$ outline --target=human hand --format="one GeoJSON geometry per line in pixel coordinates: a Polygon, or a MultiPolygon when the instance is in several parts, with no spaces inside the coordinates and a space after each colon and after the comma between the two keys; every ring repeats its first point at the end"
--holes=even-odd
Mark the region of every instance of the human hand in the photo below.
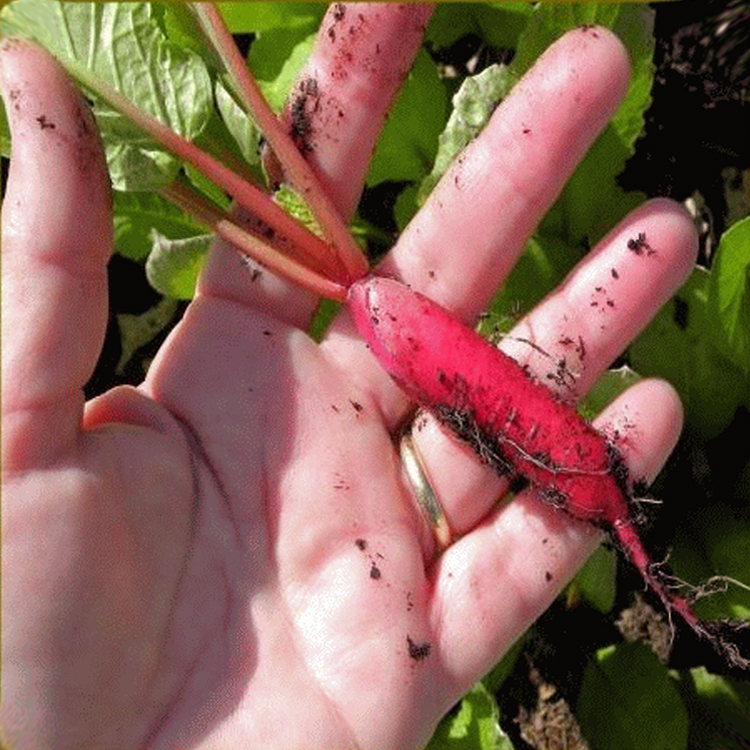
{"type": "MultiPolygon", "coordinates": [[[[83,406],[82,389],[100,350],[106,316],[106,265],[111,245],[109,194],[93,121],[58,66],[39,50],[23,45],[3,48],[1,84],[13,132],[13,163],[3,213],[3,731],[14,747],[406,747],[423,745],[448,707],[494,664],[524,629],[541,614],[600,541],[599,533],[540,504],[530,491],[495,509],[503,483],[429,419],[414,436],[456,540],[441,556],[410,498],[392,437],[410,406],[341,316],[320,347],[304,334],[315,300],[266,273],[253,283],[233,249],[216,242],[195,298],[138,389],[120,387],[83,406]]],[[[572,31],[545,56],[448,174],[386,260],[384,268],[471,321],[512,266],[529,234],[618,102],[627,81],[627,58],[620,44],[607,31],[572,31]]],[[[543,376],[551,364],[517,339],[530,338],[554,358],[563,337],[586,340],[575,391],[582,394],[682,281],[693,265],[695,240],[690,219],[674,204],[655,200],[629,216],[503,343],[503,348],[543,376]],[[647,260],[627,250],[626,239],[644,231],[658,253],[647,260]],[[592,295],[604,279],[616,304],[592,311],[592,295]]],[[[619,398],[596,423],[627,436],[620,445],[635,476],[654,477],[680,432],[680,405],[668,385],[646,380],[619,398]]]]}

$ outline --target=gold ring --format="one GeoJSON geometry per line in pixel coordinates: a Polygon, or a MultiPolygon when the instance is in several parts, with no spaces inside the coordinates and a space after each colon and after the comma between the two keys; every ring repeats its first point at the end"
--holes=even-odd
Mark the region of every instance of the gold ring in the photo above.
{"type": "Polygon", "coordinates": [[[451,534],[448,522],[443,509],[433,489],[421,458],[412,439],[410,428],[403,432],[400,441],[400,455],[413,495],[416,499],[423,517],[432,531],[440,551],[448,547],[451,541],[451,534]]]}

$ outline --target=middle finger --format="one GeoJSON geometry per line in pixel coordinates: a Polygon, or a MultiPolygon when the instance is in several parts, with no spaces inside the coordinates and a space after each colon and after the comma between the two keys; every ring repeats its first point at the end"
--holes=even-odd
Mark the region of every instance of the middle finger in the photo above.
{"type": "MultiPolygon", "coordinates": [[[[557,197],[564,184],[617,107],[627,87],[629,72],[628,55],[621,42],[611,33],[599,27],[573,30],[550,47],[496,110],[484,130],[453,164],[382,264],[379,273],[395,276],[456,314],[460,319],[471,323],[488,302],[496,288],[516,262],[534,228],[557,197]]],[[[343,363],[363,390],[372,394],[391,429],[400,421],[410,404],[354,334],[350,319],[342,315],[331,328],[324,346],[343,363]]]]}

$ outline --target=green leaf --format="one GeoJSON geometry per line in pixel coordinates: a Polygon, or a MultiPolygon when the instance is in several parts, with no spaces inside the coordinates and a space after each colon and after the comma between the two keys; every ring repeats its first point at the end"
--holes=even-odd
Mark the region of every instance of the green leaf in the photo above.
{"type": "Polygon", "coordinates": [[[276,29],[286,29],[290,31],[303,27],[307,29],[311,27],[317,28],[327,8],[323,3],[295,2],[219,2],[219,8],[222,15],[232,33],[246,33],[251,32],[260,33],[276,29]]]}
{"type": "Polygon", "coordinates": [[[655,12],[645,4],[631,3],[621,7],[618,15],[610,27],[625,45],[629,54],[631,66],[630,86],[626,96],[613,117],[611,124],[625,146],[632,150],[643,131],[645,123],[645,114],[651,103],[654,74],[654,54],[656,43],[654,32],[655,12]]]}
{"type": "Polygon", "coordinates": [[[393,210],[398,232],[402,232],[419,209],[417,198],[419,189],[417,185],[411,184],[402,190],[397,199],[393,210]]]}
{"type": "Polygon", "coordinates": [[[128,363],[136,352],[150,342],[170,325],[178,308],[178,301],[170,298],[165,298],[141,315],[121,314],[117,316],[117,320],[121,336],[121,342],[122,350],[120,359],[116,367],[116,373],[122,376],[128,363]]]}
{"type": "Polygon", "coordinates": [[[425,37],[426,41],[439,49],[448,47],[461,38],[470,34],[478,35],[485,44],[496,48],[515,49],[520,35],[533,11],[532,3],[509,2],[487,3],[438,3],[425,37]]]}
{"type": "Polygon", "coordinates": [[[4,106],[4,101],[0,98],[0,155],[7,157],[10,157],[11,145],[11,137],[4,106]]]}
{"type": "MultiPolygon", "coordinates": [[[[714,576],[725,576],[750,586],[750,511],[741,512],[716,502],[709,506],[700,508],[683,521],[676,533],[670,559],[670,563],[676,575],[694,585],[698,585],[714,576]]],[[[720,590],[699,599],[694,606],[698,615],[708,619],[734,618],[750,620],[750,592],[740,586],[728,582],[725,592],[720,590]]]]}
{"type": "Polygon", "coordinates": [[[750,216],[736,223],[725,232],[718,247],[710,276],[708,294],[708,314],[716,334],[712,339],[719,351],[737,367],[750,376],[750,216]]]}
{"type": "Polygon", "coordinates": [[[747,750],[747,739],[750,735],[750,683],[711,674],[701,667],[692,669],[689,674],[683,676],[682,694],[691,715],[690,734],[690,746],[704,750],[747,750]]]}
{"type": "Polygon", "coordinates": [[[463,698],[456,712],[450,713],[441,721],[426,750],[513,750],[513,745],[499,725],[499,710],[495,699],[480,682],[463,698]]]}
{"type": "Polygon", "coordinates": [[[216,101],[218,109],[227,128],[237,143],[244,159],[249,163],[259,163],[259,150],[261,139],[261,133],[221,81],[217,81],[216,88],[216,101]]]}
{"type": "Polygon", "coordinates": [[[414,66],[401,90],[400,95],[381,133],[366,183],[371,186],[386,181],[419,181],[430,170],[437,150],[437,143],[446,115],[446,93],[435,66],[423,49],[417,56],[414,66]]]}
{"type": "Polygon", "coordinates": [[[108,142],[105,146],[105,153],[109,172],[113,188],[122,191],[147,191],[172,182],[177,176],[180,166],[178,162],[167,153],[157,147],[153,148],[143,145],[119,142],[114,143],[108,142]]]}
{"type": "Polygon", "coordinates": [[[579,596],[599,611],[606,614],[612,610],[615,600],[616,588],[617,554],[616,550],[602,546],[600,546],[592,555],[571,583],[576,596],[579,596]]]}
{"type": "Polygon", "coordinates": [[[628,193],[621,189],[616,181],[632,151],[626,147],[615,131],[613,125],[608,125],[589,150],[568,182],[557,202],[557,206],[562,212],[562,217],[557,217],[554,213],[542,223],[542,231],[550,231],[550,219],[563,221],[555,227],[570,243],[575,245],[585,241],[592,245],[599,241],[613,225],[617,223],[629,212],[642,203],[645,197],[640,193],[628,193]]]}
{"type": "Polygon", "coordinates": [[[151,285],[161,294],[174,299],[191,299],[194,294],[196,282],[213,236],[212,234],[182,239],[171,239],[154,230],[152,234],[153,247],[146,262],[146,275],[151,285]]]}
{"type": "Polygon", "coordinates": [[[333,300],[322,298],[319,303],[310,325],[308,332],[312,339],[319,343],[322,340],[328,328],[342,307],[342,304],[333,300]]]}
{"type": "Polygon", "coordinates": [[[307,203],[300,193],[288,185],[284,184],[274,193],[274,198],[285,211],[319,237],[323,237],[323,232],[315,216],[307,203]]]}
{"type": "MultiPolygon", "coordinates": [[[[228,123],[222,115],[218,106],[214,109],[204,129],[194,142],[197,146],[213,155],[220,161],[241,175],[249,173],[248,180],[259,183],[263,183],[263,175],[257,148],[255,154],[252,153],[253,136],[250,132],[244,133],[243,128],[254,129],[248,118],[241,110],[232,112],[228,117],[236,117],[236,121],[231,124],[236,131],[236,135],[229,131],[228,123]],[[249,149],[247,155],[243,152],[243,148],[249,149]]],[[[218,203],[223,206],[231,202],[224,192],[225,198],[218,203]]],[[[217,83],[217,87],[222,84],[217,83]]]]}
{"type": "Polygon", "coordinates": [[[593,747],[612,750],[686,750],[688,734],[688,716],[679,694],[667,670],[648,648],[639,643],[608,646],[597,652],[595,661],[586,668],[576,711],[583,733],[593,747]]]}
{"type": "Polygon", "coordinates": [[[542,231],[559,233],[562,239],[575,246],[584,240],[594,244],[613,225],[644,199],[642,195],[625,193],[615,181],[633,152],[634,144],[643,129],[645,112],[649,105],[653,78],[653,55],[655,43],[653,32],[653,12],[642,4],[600,4],[594,3],[562,5],[542,3],[538,5],[519,41],[517,53],[510,67],[510,75],[515,80],[519,79],[548,46],[570,29],[586,24],[598,24],[615,29],[627,47],[631,60],[632,72],[629,90],[613,118],[584,158],[542,226],[542,231]]]}
{"type": "Polygon", "coordinates": [[[654,71],[653,60],[655,41],[653,31],[654,13],[643,4],[630,4],[613,7],[592,5],[587,12],[568,8],[550,8],[545,14],[549,22],[560,17],[586,23],[598,23],[615,28],[628,50],[631,61],[631,78],[628,92],[610,122],[587,153],[558,200],[564,214],[561,229],[573,244],[585,239],[594,244],[627,213],[644,200],[640,193],[627,193],[615,182],[634,150],[635,143],[643,130],[645,113],[650,105],[654,71]]]}
{"type": "Polygon", "coordinates": [[[148,192],[136,193],[113,191],[114,230],[114,243],[116,251],[122,255],[136,261],[145,260],[152,248],[151,234],[153,230],[172,238],[186,238],[207,232],[207,227],[181,211],[155,193],[148,192]]]}
{"type": "Polygon", "coordinates": [[[591,2],[566,4],[548,3],[540,3],[536,5],[527,25],[520,37],[517,52],[513,62],[514,73],[519,77],[529,69],[540,55],[555,41],[569,30],[580,26],[598,24],[610,28],[615,24],[623,6],[616,3],[599,3],[591,2]]]}
{"type": "Polygon", "coordinates": [[[289,52],[277,74],[272,80],[266,79],[261,85],[262,91],[270,106],[277,111],[281,109],[286,100],[290,89],[297,77],[299,71],[309,55],[313,47],[316,35],[310,34],[300,39],[289,52]]]}
{"type": "MultiPolygon", "coordinates": [[[[55,55],[75,77],[81,71],[87,71],[97,78],[106,81],[139,106],[179,133],[191,139],[197,137],[209,119],[214,104],[210,77],[198,54],[169,42],[163,31],[163,7],[154,3],[70,3],[53,0],[17,0],[2,11],[0,27],[2,33],[33,37],[55,55]]],[[[148,139],[118,113],[101,104],[94,108],[105,143],[113,185],[118,189],[139,190],[156,187],[172,180],[177,169],[177,162],[148,139]]]]}
{"type": "Polygon", "coordinates": [[[698,267],[672,300],[662,309],[647,328],[629,348],[630,365],[643,376],[658,376],[666,379],[678,390],[686,412],[686,420],[690,426],[706,437],[715,436],[729,424],[738,406],[743,402],[750,384],[744,374],[718,352],[712,342],[714,322],[708,315],[708,272],[698,267]]]}
{"type": "Polygon", "coordinates": [[[220,3],[221,12],[233,32],[252,32],[256,37],[251,45],[248,62],[257,79],[266,82],[263,86],[264,94],[270,98],[271,107],[279,109],[283,103],[289,87],[302,63],[309,53],[326,8],[325,4],[284,2],[280,3],[255,2],[251,3],[220,3]]]}
{"type": "Polygon", "coordinates": [[[163,30],[169,41],[179,47],[188,49],[199,55],[210,71],[217,73],[223,70],[220,57],[203,31],[198,20],[192,12],[187,12],[183,3],[164,4],[163,30]]]}
{"type": "Polygon", "coordinates": [[[516,265],[491,304],[488,317],[481,327],[486,336],[498,331],[507,331],[523,314],[531,309],[556,285],[562,280],[576,260],[580,259],[583,254],[581,248],[573,249],[557,235],[558,234],[537,234],[530,240],[516,265]]]}
{"type": "Polygon", "coordinates": [[[512,86],[513,81],[505,65],[491,65],[477,75],[466,78],[452,100],[453,109],[443,132],[439,135],[437,153],[431,173],[422,181],[417,200],[420,205],[426,198],[457,156],[485,126],[495,108],[512,86]]]}

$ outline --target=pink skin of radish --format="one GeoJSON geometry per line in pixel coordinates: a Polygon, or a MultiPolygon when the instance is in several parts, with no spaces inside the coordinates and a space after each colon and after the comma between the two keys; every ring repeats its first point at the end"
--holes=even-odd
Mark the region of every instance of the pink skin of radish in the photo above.
{"type": "Polygon", "coordinates": [[[489,464],[500,473],[521,475],[540,491],[540,496],[577,518],[597,525],[613,536],[670,613],[676,611],[699,636],[707,639],[735,667],[746,670],[750,665],[730,639],[739,632],[736,626],[704,622],[697,617],[688,599],[669,591],[665,577],[646,552],[638,532],[629,474],[623,457],[609,440],[580,417],[573,407],[558,399],[547,387],[533,379],[519,364],[426,297],[392,279],[371,276],[350,286],[347,305],[356,327],[384,369],[414,401],[428,409],[469,444],[489,464]]]}

